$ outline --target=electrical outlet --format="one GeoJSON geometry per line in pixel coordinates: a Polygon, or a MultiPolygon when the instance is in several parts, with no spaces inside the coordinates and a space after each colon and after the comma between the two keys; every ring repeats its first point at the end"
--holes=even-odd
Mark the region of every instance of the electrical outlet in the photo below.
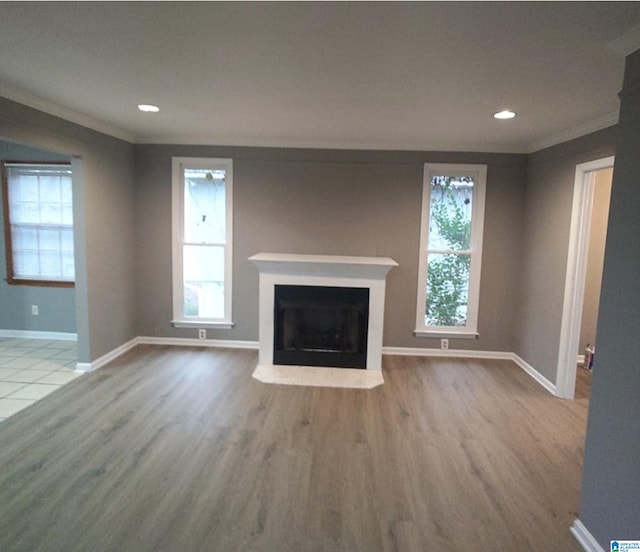
{"type": "Polygon", "coordinates": [[[32,315],[36,316],[39,315],[39,310],[38,305],[32,305],[31,307],[31,311],[32,315]]]}
{"type": "Polygon", "coordinates": [[[206,339],[206,329],[199,329],[198,332],[198,339],[206,339]]]}
{"type": "Polygon", "coordinates": [[[441,340],[441,349],[444,350],[448,350],[449,348],[449,340],[444,338],[442,339],[441,340]]]}

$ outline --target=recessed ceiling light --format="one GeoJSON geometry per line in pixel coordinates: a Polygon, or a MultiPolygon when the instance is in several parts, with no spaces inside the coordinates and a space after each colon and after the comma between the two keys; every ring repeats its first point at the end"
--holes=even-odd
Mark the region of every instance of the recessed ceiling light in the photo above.
{"type": "Polygon", "coordinates": [[[139,110],[145,112],[157,112],[159,111],[159,107],[154,105],[148,104],[139,104],[138,107],[139,110]]]}
{"type": "Polygon", "coordinates": [[[516,113],[512,111],[508,110],[504,110],[493,114],[495,115],[492,116],[497,119],[511,119],[515,117],[516,113]]]}

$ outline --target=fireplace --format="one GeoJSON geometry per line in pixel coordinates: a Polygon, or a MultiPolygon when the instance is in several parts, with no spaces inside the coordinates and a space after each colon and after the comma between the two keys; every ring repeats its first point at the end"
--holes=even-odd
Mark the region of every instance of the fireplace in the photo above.
{"type": "Polygon", "coordinates": [[[317,366],[366,369],[369,306],[369,288],[296,285],[275,285],[274,310],[274,364],[285,365],[317,366]]]}
{"type": "MultiPolygon", "coordinates": [[[[330,374],[338,373],[361,380],[381,382],[382,346],[386,275],[398,263],[387,257],[363,257],[259,253],[249,258],[259,268],[259,355],[257,371],[264,375],[296,367],[309,370],[318,369],[330,374]],[[316,329],[307,331],[314,324],[316,329]]],[[[317,376],[324,381],[328,376],[317,376]]]]}

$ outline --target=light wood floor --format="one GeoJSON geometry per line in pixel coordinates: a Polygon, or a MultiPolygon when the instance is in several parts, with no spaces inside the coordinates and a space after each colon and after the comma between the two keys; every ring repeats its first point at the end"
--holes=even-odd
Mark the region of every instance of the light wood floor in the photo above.
{"type": "Polygon", "coordinates": [[[294,387],[263,384],[250,378],[258,356],[252,351],[139,347],[108,366],[74,381],[0,424],[0,551],[59,552],[231,552],[342,551],[346,552],[471,550],[475,552],[581,550],[568,530],[577,514],[587,400],[564,401],[553,397],[511,362],[384,357],[385,385],[371,390],[294,387]]]}
{"type": "Polygon", "coordinates": [[[588,369],[585,369],[582,365],[578,365],[576,375],[575,398],[578,399],[584,399],[588,400],[590,396],[592,371],[588,369]]]}

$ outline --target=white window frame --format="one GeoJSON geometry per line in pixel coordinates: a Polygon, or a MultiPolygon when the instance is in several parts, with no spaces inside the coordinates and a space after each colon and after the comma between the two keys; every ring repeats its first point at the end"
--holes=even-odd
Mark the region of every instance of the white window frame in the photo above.
{"type": "Polygon", "coordinates": [[[487,165],[459,164],[432,164],[428,163],[424,165],[421,223],[418,287],[417,292],[416,323],[414,335],[421,337],[446,338],[478,338],[478,318],[484,222],[487,165]],[[472,177],[474,181],[473,190],[471,236],[469,253],[471,257],[467,312],[467,322],[465,326],[427,326],[425,316],[429,230],[431,181],[434,176],[472,177]]]}
{"type": "MultiPolygon", "coordinates": [[[[11,180],[13,173],[12,169],[27,171],[50,171],[54,173],[68,173],[69,183],[72,184],[71,178],[71,163],[66,161],[62,162],[54,161],[47,162],[31,161],[2,161],[2,201],[4,210],[5,226],[5,248],[7,276],[6,280],[9,285],[17,285],[55,287],[75,287],[75,265],[73,277],[59,276],[44,272],[41,266],[38,274],[21,274],[17,269],[16,262],[13,254],[15,243],[14,229],[23,228],[28,228],[38,233],[47,229],[55,231],[65,230],[73,232],[74,223],[48,222],[16,222],[12,212],[12,205],[10,189],[16,184],[11,180]]],[[[38,178],[38,194],[37,209],[42,217],[42,204],[47,202],[42,199],[40,193],[42,189],[38,178]]],[[[62,264],[64,251],[60,242],[59,249],[49,250],[58,254],[62,264]]],[[[34,249],[40,257],[43,251],[39,242],[34,249]]],[[[73,254],[74,248],[72,244],[72,248],[69,252],[73,254]]],[[[62,197],[59,202],[62,206],[62,197]]]]}
{"type": "Polygon", "coordinates": [[[212,158],[172,157],[172,226],[173,294],[173,313],[172,326],[182,328],[212,328],[227,329],[233,327],[232,316],[232,273],[233,253],[232,240],[233,218],[233,163],[232,159],[212,158]],[[222,318],[195,317],[185,317],[184,311],[183,260],[184,230],[184,169],[225,170],[225,235],[224,254],[225,271],[224,276],[224,314],[222,318]]]}

